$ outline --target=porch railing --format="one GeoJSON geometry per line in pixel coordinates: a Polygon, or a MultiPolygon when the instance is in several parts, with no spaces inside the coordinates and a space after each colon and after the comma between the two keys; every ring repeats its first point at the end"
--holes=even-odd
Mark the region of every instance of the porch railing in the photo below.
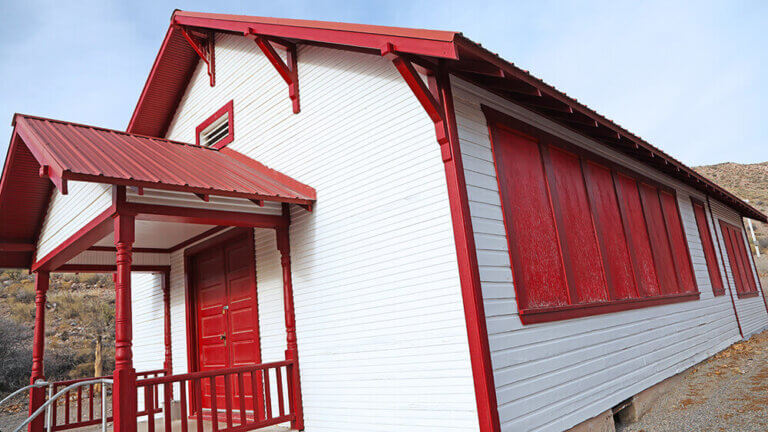
{"type": "MultiPolygon", "coordinates": [[[[174,385],[178,385],[181,417],[181,432],[189,432],[190,420],[194,420],[196,432],[204,432],[203,422],[210,421],[211,427],[204,430],[216,432],[246,431],[291,421],[296,418],[295,408],[292,403],[294,390],[292,378],[294,371],[295,363],[292,359],[283,361],[216,370],[198,372],[137,380],[139,399],[144,401],[144,410],[138,413],[139,416],[147,416],[147,432],[155,432],[155,415],[158,411],[158,395],[162,387],[165,406],[169,407],[171,403],[171,395],[174,385]]],[[[165,431],[171,431],[173,418],[166,412],[163,418],[165,431]]]]}
{"type": "MultiPolygon", "coordinates": [[[[107,422],[112,422],[111,406],[104,406],[106,387],[97,383],[90,383],[67,391],[52,407],[50,417],[50,431],[62,431],[102,423],[103,416],[107,415],[107,422]],[[64,409],[60,411],[61,406],[64,409]]],[[[54,394],[71,385],[95,380],[100,378],[83,378],[51,383],[50,393],[54,394]]],[[[165,376],[166,370],[156,370],[137,372],[137,380],[165,376]]],[[[160,407],[156,404],[154,413],[161,412],[160,407]]],[[[101,378],[111,379],[110,375],[101,378]]]]}

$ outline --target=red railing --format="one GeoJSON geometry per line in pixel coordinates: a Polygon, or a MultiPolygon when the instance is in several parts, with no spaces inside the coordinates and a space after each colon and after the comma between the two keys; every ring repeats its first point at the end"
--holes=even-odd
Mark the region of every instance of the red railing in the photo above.
{"type": "MultiPolygon", "coordinates": [[[[51,432],[60,431],[98,424],[102,422],[103,414],[107,413],[107,422],[112,421],[111,412],[111,404],[108,403],[106,407],[102,407],[102,392],[111,393],[111,389],[108,390],[106,385],[100,384],[90,384],[66,392],[53,406],[51,410],[51,432]]],[[[60,381],[51,383],[52,389],[51,394],[55,394],[66,387],[78,383],[96,379],[92,377],[64,381],[60,381]]],[[[160,377],[166,375],[166,370],[154,370],[137,373],[137,379],[142,379],[160,377]]],[[[158,407],[154,413],[161,412],[158,407]]],[[[108,376],[103,378],[112,378],[108,376]]]]}
{"type": "MultiPolygon", "coordinates": [[[[292,378],[295,364],[293,360],[284,361],[232,368],[142,379],[137,381],[138,394],[144,405],[144,410],[138,414],[148,416],[147,422],[148,432],[155,432],[155,414],[159,405],[158,395],[162,389],[165,406],[169,407],[171,403],[171,395],[174,385],[178,385],[181,417],[181,432],[189,432],[191,419],[197,432],[209,431],[218,432],[242,432],[290,421],[296,418],[295,408],[293,402],[294,387],[292,378]],[[210,427],[204,427],[204,422],[211,422],[210,427]]],[[[163,415],[164,430],[170,432],[173,420],[170,415],[163,415]]]]}

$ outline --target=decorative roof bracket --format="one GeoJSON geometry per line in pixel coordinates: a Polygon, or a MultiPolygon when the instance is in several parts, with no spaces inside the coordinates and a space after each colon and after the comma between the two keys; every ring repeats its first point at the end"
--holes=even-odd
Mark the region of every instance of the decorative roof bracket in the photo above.
{"type": "Polygon", "coordinates": [[[294,114],[298,114],[300,110],[299,85],[298,74],[297,49],[296,44],[281,40],[278,43],[286,48],[286,61],[276,52],[269,39],[256,33],[254,29],[249,28],[245,35],[247,37],[254,40],[271,64],[274,66],[278,73],[288,85],[289,91],[289,97],[292,102],[294,114]]]}
{"type": "Polygon", "coordinates": [[[211,87],[215,86],[215,35],[213,31],[206,32],[205,36],[198,36],[189,32],[184,26],[178,26],[184,37],[189,43],[197,54],[206,64],[211,87]]]}
{"type": "Polygon", "coordinates": [[[391,60],[430,118],[433,122],[435,127],[437,140],[440,146],[443,160],[448,161],[452,159],[451,149],[449,145],[447,126],[444,115],[444,109],[442,96],[439,91],[436,84],[434,71],[425,68],[428,80],[428,83],[425,82],[415,68],[411,60],[404,56],[397,53],[393,44],[388,43],[381,50],[382,56],[391,60]]]}

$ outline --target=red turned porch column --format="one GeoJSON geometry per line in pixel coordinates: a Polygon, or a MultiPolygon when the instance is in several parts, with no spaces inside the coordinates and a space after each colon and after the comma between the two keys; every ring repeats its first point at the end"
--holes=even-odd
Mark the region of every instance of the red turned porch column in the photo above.
{"type": "Polygon", "coordinates": [[[297,339],[296,332],[294,308],[292,284],[289,234],[287,228],[276,229],[277,247],[281,254],[281,262],[283,275],[284,293],[284,301],[285,321],[287,340],[287,348],[285,352],[286,360],[293,360],[293,364],[291,367],[290,380],[291,402],[296,418],[291,423],[291,428],[297,430],[304,430],[304,425],[299,368],[297,339]]]}
{"type": "Polygon", "coordinates": [[[172,353],[171,322],[170,291],[170,271],[165,271],[162,275],[163,279],[162,283],[164,307],[164,346],[165,350],[164,355],[164,368],[166,372],[166,375],[172,375],[172,353]]]}
{"type": "MultiPolygon", "coordinates": [[[[36,311],[35,316],[33,347],[33,357],[30,384],[34,384],[38,380],[44,380],[45,319],[46,294],[49,287],[49,271],[39,271],[35,273],[35,289],[36,293],[35,302],[36,311]]],[[[45,401],[45,387],[30,389],[29,414],[31,414],[39,408],[45,401]]],[[[44,416],[40,415],[28,425],[28,432],[42,432],[44,429],[44,416]]]]}
{"type": "Polygon", "coordinates": [[[132,363],[132,328],[131,305],[131,277],[132,245],[134,241],[134,216],[120,214],[115,217],[114,227],[116,251],[115,304],[115,362],[113,392],[113,419],[114,432],[135,432],[137,423],[137,408],[136,373],[132,363]]]}

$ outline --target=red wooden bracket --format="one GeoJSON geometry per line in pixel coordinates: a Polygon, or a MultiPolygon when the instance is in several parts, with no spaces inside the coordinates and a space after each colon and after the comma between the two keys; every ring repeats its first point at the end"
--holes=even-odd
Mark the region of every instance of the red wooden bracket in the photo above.
{"type": "Polygon", "coordinates": [[[202,60],[206,63],[211,87],[215,86],[215,50],[214,43],[215,37],[214,32],[208,32],[206,37],[199,37],[189,33],[183,26],[178,26],[182,34],[202,60]]]}
{"type": "Polygon", "coordinates": [[[280,41],[280,44],[284,46],[286,50],[286,61],[284,61],[276,51],[268,39],[255,33],[254,29],[249,29],[244,36],[253,39],[273,66],[288,85],[289,89],[289,97],[292,101],[293,111],[297,115],[300,111],[300,105],[298,76],[297,45],[286,41],[280,41]]]}
{"type": "Polygon", "coordinates": [[[195,193],[196,196],[200,199],[205,202],[209,202],[210,199],[208,194],[195,193]]]}
{"type": "Polygon", "coordinates": [[[260,207],[263,207],[264,205],[264,201],[262,200],[254,199],[250,199],[251,202],[260,207]]]}
{"type": "Polygon", "coordinates": [[[442,152],[443,160],[447,161],[452,159],[451,150],[448,142],[447,125],[445,121],[442,96],[438,90],[434,78],[434,73],[431,71],[427,71],[429,84],[425,84],[422,78],[416,70],[412,62],[403,56],[397,54],[394,46],[389,42],[381,51],[382,56],[391,59],[394,65],[418,100],[435,126],[437,140],[442,152]]]}

